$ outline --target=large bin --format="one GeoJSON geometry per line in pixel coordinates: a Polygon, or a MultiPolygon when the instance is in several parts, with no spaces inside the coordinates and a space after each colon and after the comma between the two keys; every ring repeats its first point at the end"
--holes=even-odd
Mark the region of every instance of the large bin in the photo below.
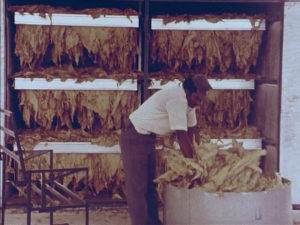
{"type": "Polygon", "coordinates": [[[227,224],[241,224],[245,225],[254,224],[264,224],[273,225],[277,224],[288,225],[293,225],[292,213],[291,190],[291,183],[286,179],[282,179],[287,185],[281,188],[258,192],[241,193],[227,192],[222,197],[216,194],[192,189],[179,188],[169,184],[165,186],[164,195],[164,225],[207,225],[212,224],[216,225],[227,224]]]}

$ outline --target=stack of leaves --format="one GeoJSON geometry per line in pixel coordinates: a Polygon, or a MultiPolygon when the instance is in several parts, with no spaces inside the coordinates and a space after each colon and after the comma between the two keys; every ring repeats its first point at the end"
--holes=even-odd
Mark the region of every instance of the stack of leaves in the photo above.
{"type": "MultiPolygon", "coordinates": [[[[255,29],[248,31],[213,31],[191,30],[154,30],[151,39],[151,52],[152,64],[157,65],[163,68],[168,68],[176,71],[186,69],[198,68],[200,72],[209,75],[215,72],[220,73],[246,74],[249,72],[251,65],[255,66],[258,58],[259,50],[262,40],[263,31],[255,29]]],[[[168,16],[168,21],[171,22],[175,21],[178,22],[183,19],[181,16],[172,18],[168,16]]],[[[220,20],[219,16],[215,18],[209,17],[213,20],[220,20]]],[[[193,21],[193,15],[188,19],[193,21]]],[[[240,18],[237,16],[232,16],[232,18],[240,18]]],[[[194,19],[198,19],[197,15],[194,19]]]]}
{"type": "Polygon", "coordinates": [[[266,155],[266,150],[245,150],[240,143],[234,142],[229,150],[219,150],[222,146],[215,143],[204,144],[195,147],[195,154],[193,159],[184,158],[180,151],[169,149],[165,149],[166,153],[164,157],[166,161],[167,172],[166,172],[153,181],[158,184],[158,193],[162,194],[164,184],[171,184],[178,187],[187,188],[192,188],[203,191],[221,194],[225,192],[257,192],[280,187],[284,185],[280,176],[276,173],[274,177],[267,176],[262,174],[262,169],[259,167],[260,157],[266,155]]]}
{"type": "Polygon", "coordinates": [[[133,28],[86,27],[56,26],[28,25],[17,25],[15,39],[15,53],[20,59],[20,66],[24,68],[28,67],[33,68],[37,68],[46,63],[48,66],[52,64],[57,65],[74,63],[78,66],[84,66],[92,64],[96,65],[107,71],[116,70],[122,70],[127,71],[134,68],[136,55],[139,54],[139,48],[137,42],[137,30],[133,28]]]}
{"type": "Polygon", "coordinates": [[[76,83],[80,83],[84,81],[89,81],[93,82],[96,79],[112,79],[116,80],[121,84],[123,80],[130,79],[136,79],[143,76],[142,72],[138,71],[127,71],[129,72],[121,71],[115,71],[107,72],[100,68],[94,67],[75,68],[70,65],[65,65],[61,66],[53,67],[34,69],[27,68],[21,71],[14,74],[12,78],[22,77],[23,78],[31,78],[32,81],[35,78],[45,78],[49,82],[58,77],[62,82],[70,78],[76,79],[76,83]]]}
{"type": "Polygon", "coordinates": [[[121,129],[122,122],[127,121],[131,113],[138,107],[139,103],[138,97],[136,93],[131,91],[75,91],[53,90],[42,91],[20,90],[18,94],[19,100],[19,107],[22,109],[23,119],[28,127],[31,127],[33,121],[45,129],[51,129],[56,121],[56,128],[66,127],[71,129],[76,121],[80,126],[82,130],[100,131],[103,130],[116,130],[121,129]]]}

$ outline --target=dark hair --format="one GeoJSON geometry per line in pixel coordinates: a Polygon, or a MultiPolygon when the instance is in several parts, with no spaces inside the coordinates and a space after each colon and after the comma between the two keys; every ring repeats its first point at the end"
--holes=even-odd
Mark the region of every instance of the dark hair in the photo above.
{"type": "Polygon", "coordinates": [[[193,79],[194,75],[190,75],[184,80],[183,84],[183,88],[189,90],[190,94],[191,93],[197,92],[197,89],[193,81],[193,79]]]}

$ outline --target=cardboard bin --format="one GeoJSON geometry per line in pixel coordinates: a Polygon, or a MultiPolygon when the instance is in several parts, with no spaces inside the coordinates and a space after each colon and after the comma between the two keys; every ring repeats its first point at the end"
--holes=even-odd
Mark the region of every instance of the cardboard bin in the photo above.
{"type": "Polygon", "coordinates": [[[211,224],[215,225],[228,224],[232,225],[237,224],[249,225],[250,224],[272,224],[293,225],[292,213],[291,190],[291,182],[286,179],[282,181],[288,185],[281,188],[258,192],[241,193],[227,192],[222,197],[216,194],[197,190],[181,188],[176,187],[170,184],[165,185],[164,196],[164,225],[207,225],[211,224]]]}

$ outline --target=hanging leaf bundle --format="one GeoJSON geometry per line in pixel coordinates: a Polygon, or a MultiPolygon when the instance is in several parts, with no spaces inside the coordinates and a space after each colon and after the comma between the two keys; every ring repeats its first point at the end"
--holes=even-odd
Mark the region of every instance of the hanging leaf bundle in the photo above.
{"type": "Polygon", "coordinates": [[[26,25],[17,25],[15,39],[15,53],[20,59],[20,66],[23,68],[37,68],[46,63],[48,65],[54,64],[55,65],[69,64],[73,63],[77,66],[84,66],[92,64],[96,65],[107,71],[116,70],[120,69],[126,71],[133,69],[136,55],[140,53],[137,42],[137,30],[133,28],[84,27],[56,26],[26,25]]]}
{"type": "Polygon", "coordinates": [[[250,113],[250,105],[253,101],[248,90],[213,90],[216,97],[216,102],[202,102],[200,106],[196,110],[197,114],[198,126],[201,127],[208,127],[229,128],[233,129],[240,125],[244,126],[242,127],[248,126],[248,116],[250,113]]]}
{"type": "MultiPolygon", "coordinates": [[[[223,74],[229,73],[234,74],[247,74],[251,66],[255,66],[257,61],[259,50],[262,40],[263,31],[256,29],[248,31],[222,31],[182,30],[153,30],[151,41],[151,54],[152,64],[177,71],[187,69],[197,69],[202,73],[210,75],[217,72],[223,74]]],[[[165,23],[172,22],[189,21],[201,18],[206,19],[211,22],[217,22],[221,20],[220,16],[205,15],[200,16],[182,16],[174,17],[166,16],[165,23]]],[[[224,17],[237,18],[242,18],[246,16],[227,15],[224,17]]],[[[263,20],[263,16],[258,16],[254,17],[248,17],[251,22],[259,17],[263,20]]],[[[164,18],[163,15],[158,18],[164,18]]]]}
{"type": "Polygon", "coordinates": [[[56,128],[66,127],[72,129],[75,119],[83,130],[99,131],[104,130],[116,130],[121,129],[122,121],[126,121],[131,113],[138,107],[139,103],[138,97],[135,92],[129,91],[75,91],[53,90],[42,91],[20,90],[18,94],[19,100],[19,107],[22,109],[23,119],[28,127],[31,127],[32,122],[34,122],[46,129],[51,129],[56,119],[56,128]]]}

